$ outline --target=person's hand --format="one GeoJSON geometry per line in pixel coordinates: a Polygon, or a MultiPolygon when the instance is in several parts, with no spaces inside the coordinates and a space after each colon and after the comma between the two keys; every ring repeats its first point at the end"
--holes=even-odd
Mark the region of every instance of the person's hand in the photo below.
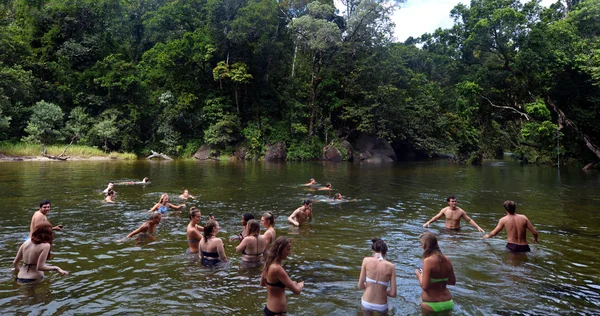
{"type": "Polygon", "coordinates": [[[68,273],[68,271],[66,271],[58,267],[57,266],[55,270],[62,275],[67,275],[68,273]]]}
{"type": "Polygon", "coordinates": [[[429,227],[429,223],[425,223],[424,225],[423,223],[423,227],[429,227]]]}
{"type": "Polygon", "coordinates": [[[490,237],[490,235],[488,234],[486,234],[482,237],[485,239],[491,238],[490,237]]]}
{"type": "Polygon", "coordinates": [[[54,227],[53,226],[53,230],[62,231],[64,226],[62,225],[58,225],[54,227]]]}
{"type": "Polygon", "coordinates": [[[539,244],[539,241],[536,239],[534,239],[534,243],[539,244]]]}
{"type": "Polygon", "coordinates": [[[297,284],[300,288],[300,290],[302,290],[304,286],[304,281],[300,281],[302,282],[296,282],[297,284]]]}
{"type": "Polygon", "coordinates": [[[185,209],[186,205],[187,204],[181,204],[180,207],[184,207],[185,209]]]}
{"type": "Polygon", "coordinates": [[[485,232],[482,228],[478,228],[479,232],[485,232]]]}

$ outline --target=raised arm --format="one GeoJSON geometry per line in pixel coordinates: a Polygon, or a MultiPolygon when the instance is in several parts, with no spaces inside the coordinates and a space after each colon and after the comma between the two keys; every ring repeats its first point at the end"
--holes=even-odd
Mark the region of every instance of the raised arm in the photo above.
{"type": "Polygon", "coordinates": [[[185,207],[187,206],[184,204],[177,205],[177,206],[170,203],[167,203],[168,207],[178,210],[185,207]]]}
{"type": "Polygon", "coordinates": [[[504,223],[502,219],[500,219],[498,223],[498,224],[495,229],[488,234],[484,235],[483,239],[484,238],[488,238],[493,237],[499,233],[504,227],[504,223]]]}
{"type": "Polygon", "coordinates": [[[473,226],[478,229],[479,232],[485,232],[477,223],[466,214],[467,213],[463,211],[463,216],[461,216],[473,226]]]}
{"type": "Polygon", "coordinates": [[[444,209],[442,209],[438,214],[424,224],[423,227],[429,227],[430,224],[436,221],[444,215],[444,209]]]}

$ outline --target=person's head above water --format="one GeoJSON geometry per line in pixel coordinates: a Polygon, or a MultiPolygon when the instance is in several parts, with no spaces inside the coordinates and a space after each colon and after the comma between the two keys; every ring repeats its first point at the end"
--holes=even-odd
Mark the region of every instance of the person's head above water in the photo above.
{"type": "Polygon", "coordinates": [[[434,234],[429,232],[425,232],[420,236],[420,240],[421,246],[424,250],[423,254],[423,258],[427,258],[435,253],[437,253],[441,254],[441,251],[439,247],[437,238],[434,234]]]}
{"type": "Polygon", "coordinates": [[[334,200],[342,200],[342,196],[341,193],[336,193],[334,196],[334,200]]]}
{"type": "Polygon", "coordinates": [[[509,214],[514,215],[516,212],[516,204],[514,201],[508,200],[504,202],[503,205],[505,209],[509,214]]]}
{"type": "Polygon", "coordinates": [[[263,226],[267,227],[266,226],[265,224],[269,223],[269,226],[274,226],[275,222],[275,218],[272,212],[268,211],[262,215],[262,218],[263,226]]]}
{"type": "Polygon", "coordinates": [[[149,178],[148,177],[144,177],[146,178],[143,178],[142,182],[146,183],[149,182],[149,178]]]}
{"type": "Polygon", "coordinates": [[[242,224],[245,226],[250,220],[254,219],[254,215],[251,213],[244,213],[242,216],[242,224]]]}
{"type": "Polygon", "coordinates": [[[248,224],[249,229],[248,230],[248,235],[253,236],[258,236],[260,233],[260,225],[258,221],[254,219],[250,219],[252,220],[249,220],[247,226],[248,224]]]}
{"type": "Polygon", "coordinates": [[[383,255],[386,255],[388,248],[386,243],[381,239],[377,237],[375,237],[371,240],[372,242],[372,249],[375,253],[379,253],[383,255]]]}
{"type": "Polygon", "coordinates": [[[312,200],[310,199],[306,199],[303,201],[303,205],[305,206],[309,206],[312,205],[312,200]]]}

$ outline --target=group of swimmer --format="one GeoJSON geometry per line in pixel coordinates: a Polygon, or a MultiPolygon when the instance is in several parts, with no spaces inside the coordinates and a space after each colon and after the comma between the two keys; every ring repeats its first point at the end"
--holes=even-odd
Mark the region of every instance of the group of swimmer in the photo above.
{"type": "MultiPolygon", "coordinates": [[[[254,266],[264,265],[259,283],[267,288],[267,302],[263,311],[265,316],[286,315],[287,305],[285,292],[286,288],[298,295],[302,290],[305,282],[293,282],[281,264],[290,254],[292,247],[291,240],[285,236],[276,238],[275,217],[272,212],[264,212],[259,223],[251,213],[244,213],[241,218],[242,232],[229,240],[240,242],[235,251],[242,254],[243,265],[254,266]],[[261,236],[260,224],[266,229],[261,236]]],[[[440,250],[437,238],[433,233],[425,232],[418,238],[423,251],[422,268],[414,270],[416,277],[422,289],[422,298],[421,309],[426,313],[445,311],[453,309],[454,305],[451,294],[446,285],[456,285],[456,278],[451,261],[440,250]]],[[[17,283],[30,283],[43,279],[45,271],[55,271],[64,275],[69,273],[57,266],[48,265],[54,230],[59,231],[64,230],[62,225],[52,226],[46,217],[51,207],[50,201],[42,200],[31,221],[29,239],[21,245],[13,262],[17,283]]],[[[373,255],[363,259],[357,288],[364,290],[361,301],[361,308],[364,315],[371,315],[375,312],[387,315],[388,309],[387,297],[396,297],[397,293],[395,265],[386,260],[388,246],[382,239],[373,238],[371,247],[373,255]]],[[[188,247],[187,253],[198,254],[203,265],[211,266],[228,261],[222,240],[216,237],[220,229],[218,222],[211,213],[208,220],[204,226],[200,226],[201,210],[191,206],[189,214],[190,223],[186,227],[188,247]]],[[[506,227],[508,243],[506,248],[512,252],[526,252],[530,251],[526,236],[527,229],[533,234],[534,242],[538,243],[538,234],[527,217],[516,213],[516,204],[512,201],[504,201],[506,215],[500,219],[496,228],[482,238],[491,238],[506,227]]],[[[444,216],[446,220],[446,229],[460,229],[460,222],[463,218],[480,231],[485,232],[463,210],[456,206],[457,202],[454,196],[447,197],[448,206],[422,226],[427,227],[432,223],[444,216]]],[[[186,207],[185,204],[174,205],[168,202],[168,194],[163,194],[158,202],[148,212],[152,212],[150,219],[128,235],[128,238],[143,233],[149,235],[154,233],[165,212],[170,208],[179,209],[186,207]]],[[[311,199],[306,199],[288,218],[289,223],[299,227],[313,217],[311,199]]],[[[193,198],[186,189],[180,197],[181,199],[193,198]]],[[[110,195],[115,183],[110,183],[104,193],[110,195]]],[[[316,181],[312,179],[306,186],[315,186],[316,181]]],[[[149,183],[146,177],[142,183],[149,183]]],[[[325,187],[331,189],[331,184],[325,187]]]]}

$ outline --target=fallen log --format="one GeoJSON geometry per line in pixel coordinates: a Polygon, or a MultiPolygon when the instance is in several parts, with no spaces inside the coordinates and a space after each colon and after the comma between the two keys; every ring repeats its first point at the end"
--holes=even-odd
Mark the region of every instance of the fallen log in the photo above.
{"type": "Polygon", "coordinates": [[[172,158],[164,154],[155,152],[156,151],[151,151],[152,154],[147,157],[147,159],[158,158],[164,159],[167,160],[173,160],[172,158]]]}

